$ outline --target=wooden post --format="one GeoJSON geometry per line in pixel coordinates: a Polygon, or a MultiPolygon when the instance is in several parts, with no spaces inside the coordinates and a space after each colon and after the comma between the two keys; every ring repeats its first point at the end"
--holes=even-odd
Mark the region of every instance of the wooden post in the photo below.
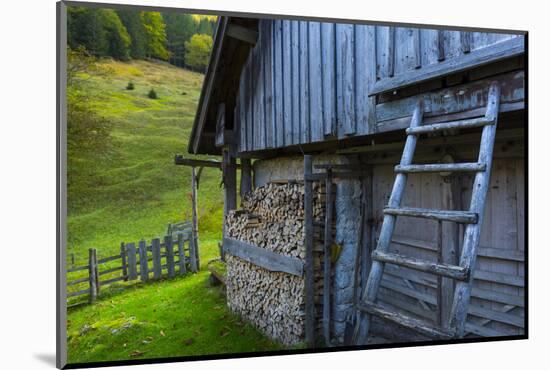
{"type": "Polygon", "coordinates": [[[444,39],[444,31],[442,30],[437,30],[437,37],[438,57],[438,61],[442,61],[445,60],[445,56],[444,39]]]}
{"type": "Polygon", "coordinates": [[[96,249],[90,247],[89,252],[89,259],[88,263],[89,269],[89,284],[90,288],[89,297],[90,302],[94,302],[96,299],[98,294],[97,277],[97,262],[96,249]]]}
{"type": "Polygon", "coordinates": [[[191,271],[195,273],[198,272],[199,268],[199,262],[198,255],[196,247],[195,240],[192,236],[190,240],[189,248],[190,262],[191,271]]]}
{"type": "MultiPolygon", "coordinates": [[[[192,232],[190,245],[193,245],[194,249],[194,254],[190,254],[190,258],[196,263],[197,269],[200,267],[199,251],[198,238],[198,220],[197,197],[197,177],[195,167],[192,167],[192,232]]],[[[195,273],[198,270],[194,270],[195,273]]]]}
{"type": "Polygon", "coordinates": [[[182,233],[179,233],[177,242],[178,246],[178,252],[179,262],[178,260],[179,267],[179,271],[180,275],[182,275],[186,274],[185,253],[183,235],[182,233]]]}
{"type": "Polygon", "coordinates": [[[305,250],[306,254],[305,259],[305,339],[309,348],[315,347],[315,313],[314,290],[314,273],[313,250],[313,193],[311,176],[312,174],[312,155],[304,155],[304,199],[305,243],[305,250]]]}
{"type": "Polygon", "coordinates": [[[124,281],[128,281],[127,259],[127,257],[126,250],[124,242],[121,242],[120,248],[121,260],[122,268],[122,272],[124,279],[124,281]]]}
{"type": "Polygon", "coordinates": [[[128,261],[128,268],[129,280],[133,280],[137,279],[137,270],[136,251],[135,244],[133,243],[128,243],[126,246],[126,250],[128,261]]]}
{"type": "Polygon", "coordinates": [[[161,257],[160,239],[156,238],[152,240],[152,246],[153,268],[153,275],[154,279],[160,279],[162,274],[161,257]]]}
{"type": "Polygon", "coordinates": [[[229,149],[224,148],[223,155],[223,163],[222,167],[223,171],[224,191],[224,228],[223,236],[227,237],[225,230],[226,218],[229,211],[236,209],[237,205],[236,198],[237,194],[236,175],[236,160],[230,153],[229,149]]]}
{"type": "Polygon", "coordinates": [[[172,237],[171,235],[167,235],[166,237],[165,235],[165,247],[166,257],[167,273],[169,278],[173,278],[175,276],[174,259],[174,253],[173,248],[172,237]]]}
{"type": "Polygon", "coordinates": [[[247,158],[241,158],[241,171],[240,190],[241,202],[244,195],[252,190],[252,173],[251,160],[247,158]]]}
{"type": "Polygon", "coordinates": [[[140,278],[142,282],[147,282],[148,278],[148,263],[147,248],[146,241],[142,239],[139,243],[140,271],[140,278]]]}
{"type": "Polygon", "coordinates": [[[332,235],[332,222],[333,210],[332,187],[332,170],[327,168],[326,187],[325,227],[324,234],[324,269],[323,273],[324,277],[323,294],[323,335],[325,340],[325,344],[327,347],[331,345],[330,338],[330,322],[331,312],[330,307],[331,301],[330,297],[331,291],[331,257],[332,235]]]}

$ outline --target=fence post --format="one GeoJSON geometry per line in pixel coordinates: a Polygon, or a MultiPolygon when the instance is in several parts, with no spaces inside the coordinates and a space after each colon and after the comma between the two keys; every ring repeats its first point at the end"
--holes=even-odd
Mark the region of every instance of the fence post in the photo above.
{"type": "Polygon", "coordinates": [[[167,273],[169,278],[173,278],[175,274],[173,273],[175,272],[174,265],[174,253],[173,249],[172,236],[170,235],[166,235],[164,239],[165,241],[166,260],[167,268],[167,273]]]}
{"type": "Polygon", "coordinates": [[[126,252],[125,243],[123,242],[121,242],[120,248],[121,260],[122,268],[122,272],[124,279],[124,281],[128,281],[128,277],[127,262],[126,252]]]}
{"type": "Polygon", "coordinates": [[[194,255],[190,255],[191,259],[195,260],[196,268],[192,271],[196,272],[198,268],[200,268],[199,256],[198,249],[199,251],[198,242],[198,220],[197,197],[197,187],[198,187],[195,167],[192,167],[192,238],[195,252],[194,255]]]}
{"type": "Polygon", "coordinates": [[[198,265],[197,250],[195,242],[196,242],[195,238],[191,234],[189,245],[190,245],[189,250],[190,259],[191,271],[193,272],[197,272],[198,270],[198,265]]]}
{"type": "Polygon", "coordinates": [[[90,302],[94,302],[96,300],[98,292],[97,267],[97,261],[96,250],[93,248],[89,248],[89,259],[88,263],[89,271],[89,283],[90,289],[89,296],[90,302]]]}
{"type": "Polygon", "coordinates": [[[126,246],[126,251],[128,260],[127,262],[128,266],[129,280],[133,280],[137,279],[137,274],[136,251],[135,244],[133,243],[128,243],[126,246]]]}
{"type": "Polygon", "coordinates": [[[148,265],[147,248],[146,241],[142,239],[139,243],[140,271],[140,278],[142,282],[147,282],[148,278],[148,265]]]}
{"type": "Polygon", "coordinates": [[[179,266],[179,271],[180,275],[182,275],[186,273],[185,253],[184,246],[183,234],[179,232],[177,242],[178,246],[178,250],[179,262],[178,260],[179,266]]]}
{"type": "Polygon", "coordinates": [[[152,246],[153,268],[153,275],[155,279],[160,279],[162,271],[161,262],[160,243],[160,239],[156,238],[152,240],[152,246]]]}

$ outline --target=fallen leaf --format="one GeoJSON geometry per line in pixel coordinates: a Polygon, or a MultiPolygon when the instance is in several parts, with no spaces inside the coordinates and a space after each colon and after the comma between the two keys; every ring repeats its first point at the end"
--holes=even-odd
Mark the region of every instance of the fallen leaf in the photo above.
{"type": "Polygon", "coordinates": [[[145,352],[146,351],[135,350],[130,353],[131,358],[132,357],[137,357],[142,356],[145,352]]]}
{"type": "Polygon", "coordinates": [[[162,331],[164,330],[160,330],[160,335],[164,337],[165,335],[166,334],[162,331]]]}
{"type": "Polygon", "coordinates": [[[183,343],[187,346],[188,346],[194,343],[194,339],[192,338],[190,338],[183,341],[183,343]]]}

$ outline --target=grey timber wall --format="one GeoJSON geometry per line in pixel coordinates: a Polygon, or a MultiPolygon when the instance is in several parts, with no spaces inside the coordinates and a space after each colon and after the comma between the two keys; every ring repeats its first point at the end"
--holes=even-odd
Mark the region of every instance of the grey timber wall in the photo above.
{"type": "MultiPolygon", "coordinates": [[[[523,37],[518,35],[452,31],[298,21],[260,19],[258,41],[250,53],[241,75],[235,111],[236,133],[239,152],[257,151],[369,134],[380,130],[376,122],[396,118],[384,108],[377,117],[376,101],[372,94],[424,81],[428,78],[470,68],[492,58],[501,58],[523,50],[523,37]]],[[[502,103],[523,99],[523,84],[517,88],[504,97],[502,103]]],[[[477,107],[476,92],[472,98],[465,96],[466,101],[475,100],[472,109],[477,107]]],[[[446,113],[454,110],[447,101],[446,113]]],[[[388,130],[401,128],[397,126],[386,126],[388,130]]],[[[456,108],[459,112],[463,107],[458,102],[456,108]]]]}

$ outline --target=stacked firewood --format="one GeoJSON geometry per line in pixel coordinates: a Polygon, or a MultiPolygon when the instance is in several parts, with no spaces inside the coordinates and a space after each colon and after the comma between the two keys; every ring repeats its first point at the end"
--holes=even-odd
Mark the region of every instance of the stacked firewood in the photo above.
{"type": "MultiPolygon", "coordinates": [[[[304,278],[280,272],[273,272],[233,256],[227,254],[227,295],[229,308],[244,317],[270,337],[288,345],[303,341],[305,328],[304,299],[304,278]]],[[[244,196],[242,202],[242,209],[229,212],[226,221],[226,230],[227,236],[265,249],[283,255],[305,260],[304,225],[304,183],[292,182],[278,182],[259,187],[244,196]]],[[[314,241],[314,260],[316,296],[315,300],[318,305],[322,300],[322,244],[325,201],[324,186],[314,183],[314,218],[315,222],[314,241]]]]}

